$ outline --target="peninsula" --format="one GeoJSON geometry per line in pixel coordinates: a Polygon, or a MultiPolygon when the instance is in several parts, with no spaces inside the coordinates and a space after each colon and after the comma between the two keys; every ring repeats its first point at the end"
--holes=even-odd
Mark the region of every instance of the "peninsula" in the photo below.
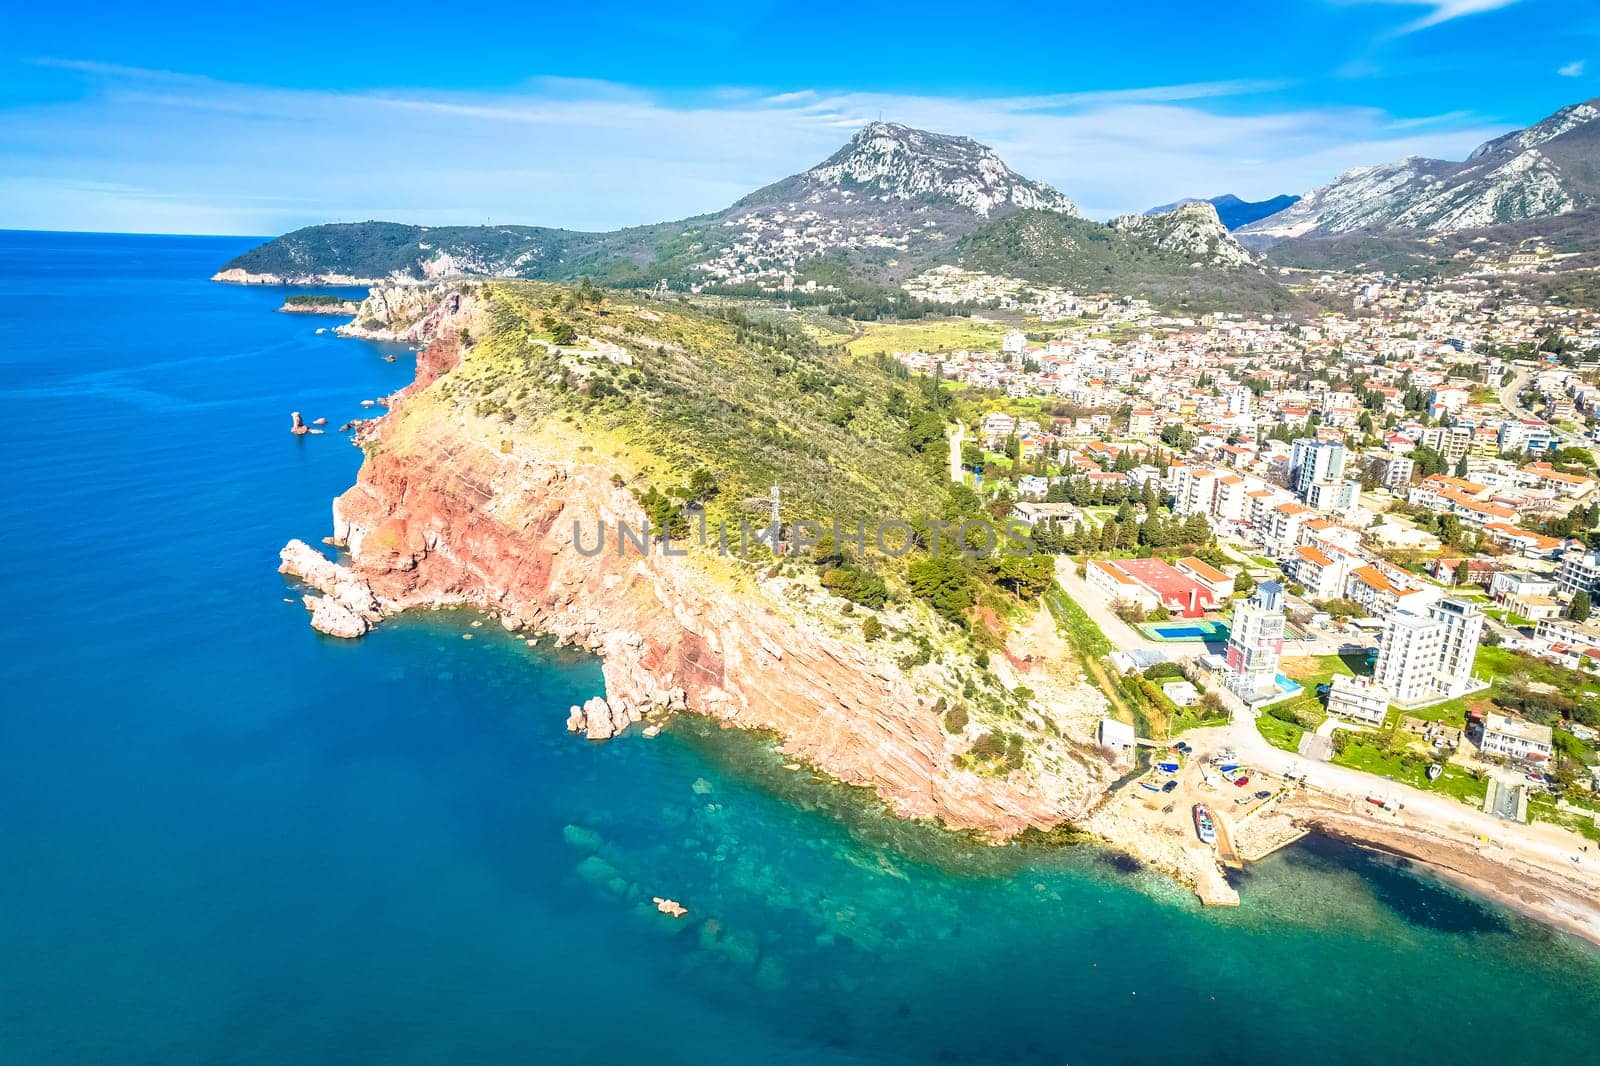
{"type": "MultiPolygon", "coordinates": [[[[775,734],[787,755],[876,794],[895,813],[1002,841],[1074,827],[1192,884],[1207,903],[1238,902],[1226,871],[1316,830],[1401,855],[1600,943],[1596,802],[1600,636],[1586,620],[1600,581],[1596,460],[1584,437],[1600,335],[1580,267],[1540,272],[1538,255],[1503,251],[1527,226],[1479,241],[1448,277],[1277,270],[1236,242],[1207,202],[1092,224],[1059,192],[1014,174],[981,144],[877,123],[817,167],[754,193],[718,216],[598,236],[517,227],[449,232],[376,223],[296,232],[237,258],[216,280],[329,284],[378,279],[341,334],[418,346],[417,379],[353,432],[366,455],[356,485],[334,502],[335,562],[298,539],[283,549],[282,570],[303,582],[314,627],[350,639],[404,609],[471,605],[507,627],[596,652],[606,691],[569,710],[569,729],[597,740],[686,711],[775,734]]],[[[1528,139],[1571,138],[1577,109],[1528,139]]]]}

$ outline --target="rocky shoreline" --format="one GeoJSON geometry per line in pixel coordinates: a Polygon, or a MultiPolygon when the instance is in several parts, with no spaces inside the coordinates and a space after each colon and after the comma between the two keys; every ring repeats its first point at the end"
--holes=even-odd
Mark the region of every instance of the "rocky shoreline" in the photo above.
{"type": "Polygon", "coordinates": [[[287,275],[264,273],[250,273],[239,267],[215,272],[209,280],[219,283],[246,285],[358,287],[383,284],[385,280],[332,273],[312,273],[287,275]]]}
{"type": "MultiPolygon", "coordinates": [[[[389,414],[359,425],[355,439],[367,452],[355,485],[334,501],[331,543],[344,551],[338,563],[299,539],[284,546],[280,570],[308,587],[303,600],[315,629],[339,638],[357,638],[401,610],[469,606],[491,614],[508,630],[551,637],[600,656],[605,692],[567,710],[568,730],[599,741],[640,725],[652,733],[671,713],[701,714],[721,724],[776,733],[783,753],[845,783],[871,787],[893,813],[1002,841],[1025,831],[1080,824],[1109,846],[1190,885],[1198,879],[1186,840],[1158,841],[1118,827],[1101,803],[1123,770],[1088,740],[1106,705],[1093,687],[1051,676],[1050,663],[1071,660],[1048,618],[1018,631],[998,666],[1065,714],[1049,764],[1000,775],[974,772],[957,759],[965,744],[943,731],[934,703],[882,649],[823,626],[794,603],[806,592],[773,573],[655,552],[580,553],[573,530],[643,520],[639,505],[613,467],[561,425],[509,435],[504,425],[441,402],[432,386],[460,363],[467,336],[484,325],[481,304],[467,286],[440,300],[404,286],[373,291],[360,322],[341,328],[343,335],[430,342],[418,354],[416,380],[389,399],[389,414]]],[[[1480,894],[1600,943],[1599,889],[1589,871],[1556,871],[1550,856],[1534,855],[1520,866],[1451,835],[1451,825],[1397,833],[1322,797],[1284,804],[1278,837],[1283,843],[1310,829],[1414,858],[1480,894]]]]}
{"type": "MultiPolygon", "coordinates": [[[[384,618],[408,609],[471,606],[495,615],[506,629],[548,635],[601,657],[605,695],[584,705],[572,722],[586,735],[605,736],[655,715],[687,712],[782,736],[783,750],[845,783],[871,786],[895,813],[1001,839],[1075,820],[1094,806],[1119,771],[1090,738],[1103,705],[1092,690],[1066,692],[1050,706],[1078,718],[1053,741],[1049,765],[1001,774],[965,769],[956,758],[971,740],[947,735],[934,702],[883,650],[850,631],[828,630],[795,602],[808,591],[773,572],[734,562],[650,551],[579,553],[573,530],[643,526],[643,511],[614,469],[559,423],[510,436],[498,420],[479,419],[441,401],[431,386],[460,362],[464,335],[482,327],[482,308],[468,291],[451,292],[419,318],[414,290],[375,290],[363,313],[373,324],[342,329],[346,335],[434,339],[418,356],[416,381],[390,399],[390,413],[359,428],[357,441],[367,452],[356,484],[334,502],[332,543],[345,551],[337,564],[298,539],[283,548],[280,570],[308,586],[304,601],[315,629],[336,637],[358,638],[384,618]]],[[[817,589],[828,612],[839,602],[817,589]]]]}
{"type": "Polygon", "coordinates": [[[357,301],[345,300],[344,301],[321,303],[294,303],[286,302],[277,309],[278,313],[332,316],[349,318],[356,314],[360,306],[357,301]]]}

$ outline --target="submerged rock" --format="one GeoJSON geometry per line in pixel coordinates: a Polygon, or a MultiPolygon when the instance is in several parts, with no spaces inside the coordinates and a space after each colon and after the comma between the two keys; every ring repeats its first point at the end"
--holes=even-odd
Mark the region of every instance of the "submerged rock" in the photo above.
{"type": "Polygon", "coordinates": [[[562,831],[563,837],[567,844],[581,851],[596,852],[603,845],[603,837],[596,831],[585,827],[573,824],[567,824],[562,831]]]}
{"type": "Polygon", "coordinates": [[[580,878],[595,885],[606,886],[615,881],[620,879],[620,874],[617,869],[596,855],[589,855],[577,865],[576,872],[580,878]]]}

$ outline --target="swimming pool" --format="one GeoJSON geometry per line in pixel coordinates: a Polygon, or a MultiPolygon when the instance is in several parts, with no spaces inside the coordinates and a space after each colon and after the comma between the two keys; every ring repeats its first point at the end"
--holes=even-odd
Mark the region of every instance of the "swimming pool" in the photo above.
{"type": "Polygon", "coordinates": [[[1145,635],[1157,640],[1178,642],[1187,641],[1225,641],[1229,631],[1227,626],[1220,622],[1206,620],[1192,621],[1147,623],[1138,626],[1145,635]]]}

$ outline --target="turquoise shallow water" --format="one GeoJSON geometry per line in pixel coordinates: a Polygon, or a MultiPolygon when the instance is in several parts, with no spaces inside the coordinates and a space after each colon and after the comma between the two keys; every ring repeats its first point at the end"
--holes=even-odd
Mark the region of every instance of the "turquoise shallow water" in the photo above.
{"type": "Polygon", "coordinates": [[[325,320],[272,314],[282,292],[208,285],[203,277],[248,241],[0,234],[0,426],[6,457],[0,520],[8,610],[0,618],[0,1063],[1014,1062],[1384,1062],[1430,1056],[1452,1063],[1591,1060],[1600,1023],[1600,960],[1587,948],[1340,846],[1305,844],[1251,871],[1238,912],[1201,911],[1183,892],[1088,848],[1050,854],[974,848],[886,820],[845,793],[787,772],[757,739],[682,727],[651,742],[635,736],[593,747],[563,733],[565,708],[600,684],[592,660],[535,651],[464,614],[407,618],[354,645],[317,638],[273,568],[283,541],[327,532],[329,499],[352,480],[359,456],[337,436],[296,440],[285,432],[291,408],[338,423],[410,378],[409,360],[385,364],[374,347],[313,333],[325,320]],[[693,913],[677,924],[640,905],[655,893],[681,899],[693,913]]]}

